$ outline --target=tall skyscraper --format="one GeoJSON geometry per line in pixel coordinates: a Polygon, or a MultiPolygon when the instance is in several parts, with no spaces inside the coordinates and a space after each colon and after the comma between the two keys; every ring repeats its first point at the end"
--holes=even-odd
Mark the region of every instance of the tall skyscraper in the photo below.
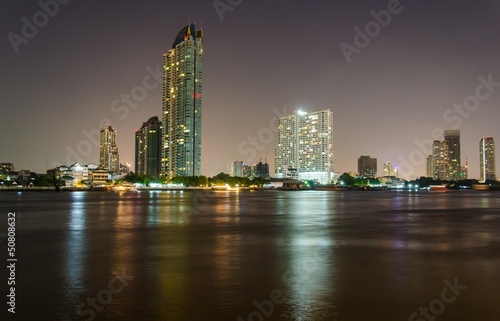
{"type": "Polygon", "coordinates": [[[483,182],[487,180],[496,180],[495,155],[495,145],[493,137],[486,137],[481,139],[480,144],[480,180],[483,182]]]}
{"type": "Polygon", "coordinates": [[[281,178],[285,177],[286,168],[291,168],[296,169],[300,180],[314,180],[324,184],[330,183],[333,179],[333,113],[329,110],[323,110],[308,113],[300,111],[295,114],[279,118],[278,135],[278,145],[275,151],[275,173],[277,178],[281,178]]]}
{"type": "Polygon", "coordinates": [[[446,140],[440,141],[435,140],[433,143],[432,168],[433,173],[432,178],[438,180],[449,180],[449,153],[448,144],[446,140]]]}
{"type": "Polygon", "coordinates": [[[100,134],[100,166],[101,166],[109,170],[110,172],[115,173],[119,172],[120,163],[119,162],[119,157],[118,148],[116,144],[116,137],[117,133],[114,127],[107,125],[101,129],[100,134]]]}
{"type": "Polygon", "coordinates": [[[449,180],[453,180],[455,181],[460,180],[461,166],[461,157],[460,134],[460,130],[446,130],[444,133],[444,137],[446,142],[448,146],[448,151],[449,169],[448,174],[449,180]]]}
{"type": "Polygon", "coordinates": [[[179,31],[170,50],[163,55],[163,115],[162,122],[163,130],[161,175],[166,177],[183,176],[201,176],[202,93],[203,30],[196,31],[195,24],[190,24],[179,31]]]}
{"type": "Polygon", "coordinates": [[[152,117],[146,122],[144,122],[141,128],[135,132],[135,173],[141,175],[148,175],[154,177],[159,177],[161,166],[161,123],[157,117],[152,117]]]}
{"type": "Polygon", "coordinates": [[[360,176],[367,177],[376,177],[377,173],[377,160],[376,158],[372,158],[369,156],[360,156],[358,159],[358,173],[360,176]]]}

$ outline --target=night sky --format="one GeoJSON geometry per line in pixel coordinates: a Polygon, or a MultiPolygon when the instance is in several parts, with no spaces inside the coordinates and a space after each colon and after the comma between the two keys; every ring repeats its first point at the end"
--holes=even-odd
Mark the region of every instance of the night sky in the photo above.
{"type": "Polygon", "coordinates": [[[169,50],[177,32],[191,20],[203,25],[205,36],[204,48],[202,173],[211,176],[221,171],[229,172],[228,162],[239,159],[252,164],[267,159],[274,172],[274,150],[278,134],[269,135],[275,110],[289,115],[299,109],[310,111],[330,108],[334,115],[334,166],[336,172],[357,171],[357,157],[367,155],[378,158],[380,175],[385,160],[402,167],[405,158],[415,169],[403,169],[405,177],[425,175],[425,163],[418,156],[423,155],[415,141],[435,140],[431,133],[437,128],[462,130],[462,162],[468,154],[471,177],[479,177],[479,142],[482,136],[493,136],[500,145],[500,84],[494,84],[476,93],[481,78],[500,82],[499,1],[414,0],[401,2],[386,27],[375,30],[369,44],[358,41],[363,48],[351,55],[349,64],[341,49],[341,44],[354,46],[355,27],[363,28],[375,18],[369,12],[387,10],[389,1],[283,1],[244,0],[220,19],[212,1],[107,0],[73,1],[60,6],[58,13],[39,28],[38,33],[18,46],[16,55],[8,35],[12,32],[22,37],[23,16],[30,21],[41,8],[36,1],[1,1],[0,81],[1,95],[0,162],[13,162],[17,170],[26,169],[43,172],[59,163],[98,163],[98,149],[82,132],[97,132],[103,122],[110,122],[117,130],[121,163],[134,163],[134,133],[150,116],[161,116],[161,86],[148,77],[149,90],[134,92],[146,94],[134,108],[124,108],[121,102],[112,109],[113,101],[133,92],[134,87],[143,85],[143,79],[161,63],[163,53],[169,50]],[[473,111],[460,114],[450,111],[455,104],[463,104],[465,99],[473,111]],[[250,137],[257,137],[257,148],[250,148],[250,137]]]}

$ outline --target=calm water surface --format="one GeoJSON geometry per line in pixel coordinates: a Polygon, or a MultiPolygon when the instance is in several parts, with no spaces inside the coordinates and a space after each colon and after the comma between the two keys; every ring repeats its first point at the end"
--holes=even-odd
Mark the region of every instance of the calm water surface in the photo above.
{"type": "MultiPolygon", "coordinates": [[[[500,321],[500,194],[492,192],[407,193],[389,192],[330,192],[313,191],[291,192],[163,192],[130,193],[98,192],[50,193],[39,192],[0,193],[1,233],[6,233],[8,211],[17,211],[17,299],[15,320],[279,320],[412,320],[412,314],[431,305],[428,320],[500,321]],[[447,288],[445,280],[460,284],[459,294],[446,289],[444,304],[441,293],[447,288]]],[[[1,289],[6,296],[7,270],[2,269],[1,289]]],[[[4,263],[6,256],[6,239],[2,237],[1,250],[4,263]]],[[[414,314],[413,321],[425,321],[426,317],[414,314]]]]}

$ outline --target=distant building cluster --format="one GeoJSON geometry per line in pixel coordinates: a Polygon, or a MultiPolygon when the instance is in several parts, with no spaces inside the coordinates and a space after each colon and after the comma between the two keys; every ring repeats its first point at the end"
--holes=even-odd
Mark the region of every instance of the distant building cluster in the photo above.
{"type": "MultiPolygon", "coordinates": [[[[437,140],[433,142],[432,149],[432,153],[427,160],[427,176],[437,180],[455,181],[468,179],[469,166],[467,158],[463,167],[461,164],[461,155],[460,134],[460,130],[446,130],[444,136],[444,140],[437,140]]],[[[479,151],[480,157],[480,181],[485,182],[489,180],[496,180],[495,160],[495,150],[494,139],[490,137],[481,138],[479,151]]]]}
{"type": "Polygon", "coordinates": [[[241,177],[254,178],[259,177],[266,178],[270,178],[269,165],[266,161],[264,164],[261,160],[259,163],[252,166],[246,164],[242,161],[236,161],[231,164],[231,168],[230,175],[234,177],[241,177]]]}

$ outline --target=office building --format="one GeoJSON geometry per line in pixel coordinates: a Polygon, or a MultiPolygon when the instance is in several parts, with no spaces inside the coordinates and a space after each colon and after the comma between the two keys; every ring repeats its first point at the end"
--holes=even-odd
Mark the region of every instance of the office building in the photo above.
{"type": "Polygon", "coordinates": [[[194,23],[190,24],[180,30],[175,39],[171,49],[163,55],[163,106],[162,125],[163,129],[161,171],[161,175],[166,177],[183,176],[201,176],[202,95],[202,81],[203,31],[197,31],[194,23]]]}
{"type": "Polygon", "coordinates": [[[294,169],[294,176],[297,172],[300,180],[311,180],[316,181],[322,184],[329,184],[333,179],[334,172],[333,167],[333,113],[329,110],[322,110],[308,113],[300,111],[293,115],[286,116],[279,119],[278,130],[278,145],[275,150],[275,170],[276,178],[284,178],[289,175],[286,173],[290,168],[294,169]]]}
{"type": "Polygon", "coordinates": [[[448,174],[448,179],[451,180],[456,181],[460,179],[461,167],[461,157],[460,134],[460,130],[446,130],[444,133],[444,137],[447,144],[448,150],[448,163],[449,167],[448,174]]]}
{"type": "Polygon", "coordinates": [[[117,133],[114,127],[108,125],[101,129],[100,134],[100,166],[108,170],[113,173],[119,173],[119,157],[118,148],[116,144],[116,137],[117,133]]]}
{"type": "Polygon", "coordinates": [[[360,156],[358,159],[358,175],[364,177],[372,178],[377,176],[377,160],[376,158],[372,158],[369,156],[360,156]]]}
{"type": "Polygon", "coordinates": [[[496,180],[495,155],[495,145],[493,137],[486,137],[481,139],[480,144],[480,179],[483,183],[488,180],[496,180]]]}
{"type": "Polygon", "coordinates": [[[152,117],[146,122],[144,122],[140,129],[135,132],[135,173],[141,175],[147,175],[153,177],[159,177],[160,173],[161,165],[161,123],[157,117],[152,117]]]}

